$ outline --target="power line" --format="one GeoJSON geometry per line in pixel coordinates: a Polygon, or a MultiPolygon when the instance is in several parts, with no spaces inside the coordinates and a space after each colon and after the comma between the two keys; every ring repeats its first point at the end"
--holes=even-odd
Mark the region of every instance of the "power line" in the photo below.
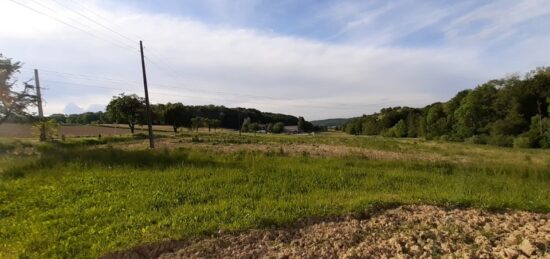
{"type": "MultiPolygon", "coordinates": [[[[70,73],[55,71],[51,70],[41,69],[41,72],[69,78],[73,78],[86,80],[104,82],[118,83],[129,84],[127,83],[134,84],[139,84],[139,82],[137,81],[130,81],[125,79],[100,76],[86,75],[80,74],[70,73]]],[[[21,69],[25,70],[29,69],[23,68],[21,69]]]]}
{"type": "Polygon", "coordinates": [[[122,38],[129,40],[131,42],[135,42],[135,39],[130,39],[132,38],[127,37],[122,34],[99,22],[85,15],[80,12],[61,3],[57,0],[52,0],[55,2],[60,6],[64,7],[66,9],[71,11],[88,20],[102,27],[111,32],[116,34],[122,38]]]}
{"type": "MultiPolygon", "coordinates": [[[[202,93],[209,94],[224,95],[224,96],[228,95],[236,97],[255,98],[267,99],[274,100],[284,100],[284,99],[267,96],[254,95],[246,94],[233,93],[221,91],[209,91],[197,89],[181,86],[176,86],[156,83],[152,85],[159,89],[172,90],[185,90],[202,93]]],[[[79,79],[102,82],[116,83],[136,85],[141,84],[136,81],[130,81],[122,79],[118,79],[103,77],[99,77],[88,75],[60,72],[56,71],[41,69],[42,72],[62,75],[64,77],[74,78],[79,79]]]]}
{"type": "Polygon", "coordinates": [[[86,88],[98,88],[114,90],[126,92],[132,92],[136,90],[132,90],[120,88],[110,87],[94,85],[85,84],[81,83],[69,82],[64,81],[48,80],[42,80],[43,82],[47,82],[57,84],[64,84],[69,85],[86,88]]]}
{"type": "MultiPolygon", "coordinates": [[[[96,29],[89,25],[84,23],[77,19],[73,19],[72,17],[63,17],[73,22],[85,27],[89,29],[91,29],[91,31],[95,31],[96,29]]],[[[49,6],[45,5],[41,3],[36,0],[29,0],[49,10],[54,13],[58,12],[58,11],[49,6]]],[[[111,43],[116,42],[122,46],[124,46],[130,49],[133,49],[134,47],[130,45],[123,41],[120,41],[116,39],[111,39],[114,41],[110,41],[111,43]]],[[[60,7],[64,8],[68,10],[76,13],[75,11],[71,10],[66,7],[62,5],[61,5],[56,1],[60,7]]],[[[97,30],[97,31],[101,33],[101,31],[97,30]]],[[[109,35],[104,35],[107,36],[109,35]]]]}
{"type": "MultiPolygon", "coordinates": [[[[110,87],[94,85],[80,83],[51,80],[41,80],[44,82],[48,82],[52,83],[69,85],[84,88],[98,88],[114,90],[126,92],[138,92],[141,90],[139,89],[126,89],[122,88],[110,87]]],[[[187,97],[192,98],[190,97],[195,97],[197,96],[184,95],[171,93],[151,92],[149,93],[153,94],[169,96],[174,96],[187,97]]]]}
{"type": "MultiPolygon", "coordinates": [[[[73,0],[70,2],[72,2],[76,5],[80,6],[83,9],[96,16],[97,18],[102,19],[108,23],[112,22],[111,20],[96,12],[82,4],[81,3],[81,2],[77,0],[73,0]]],[[[132,34],[130,35],[134,37],[130,39],[133,42],[138,42],[141,37],[134,34],[132,34]]],[[[116,25],[116,23],[111,24],[115,26],[122,28],[116,25]]],[[[126,35],[125,38],[127,38],[126,35]]]]}
{"type": "Polygon", "coordinates": [[[73,25],[65,21],[60,19],[41,11],[31,7],[25,4],[18,2],[15,0],[9,0],[12,2],[18,5],[37,13],[45,16],[58,22],[77,30],[85,33],[88,34],[93,37],[113,44],[123,49],[128,50],[125,46],[118,45],[118,43],[113,42],[103,38],[102,37],[92,33],[92,32],[85,30],[79,27],[73,25]]]}
{"type": "MultiPolygon", "coordinates": [[[[67,75],[72,75],[77,76],[76,79],[83,79],[77,77],[88,77],[83,80],[96,81],[100,82],[104,81],[112,83],[123,83],[129,86],[133,86],[137,88],[140,88],[139,82],[126,81],[122,81],[122,79],[111,79],[114,80],[120,80],[118,81],[112,81],[105,78],[100,79],[96,79],[92,76],[68,73],[60,72],[49,70],[40,70],[46,73],[53,73],[67,75]]],[[[166,85],[162,84],[152,84],[156,89],[173,90],[188,90],[196,92],[201,92],[205,94],[213,94],[218,95],[218,98],[221,99],[226,97],[226,95],[232,95],[235,97],[246,97],[250,98],[250,96],[243,95],[231,93],[222,92],[196,91],[192,89],[166,85]]],[[[294,106],[304,107],[327,108],[333,108],[334,106],[338,106],[338,109],[349,109],[356,108],[363,105],[355,105],[335,103],[334,102],[333,106],[299,105],[291,105],[294,106]]],[[[70,82],[68,81],[42,80],[56,83],[67,84],[75,84],[87,86],[91,88],[95,87],[100,88],[117,90],[122,91],[128,91],[128,89],[110,87],[86,84],[70,82]]],[[[197,97],[195,96],[185,95],[168,93],[152,92],[151,93],[169,96],[175,95],[185,97],[197,97]]],[[[251,102],[261,104],[266,104],[266,102],[262,102],[250,100],[246,100],[246,102],[251,102]]],[[[284,101],[287,99],[274,99],[272,98],[268,100],[275,101],[284,101]]],[[[263,98],[268,99],[268,97],[260,96],[252,96],[252,98],[263,98]]],[[[370,106],[380,104],[367,104],[370,106]]]]}
{"type": "MultiPolygon", "coordinates": [[[[122,46],[112,41],[103,38],[89,31],[68,23],[65,21],[14,0],[9,0],[14,3],[55,20],[56,21],[80,31],[88,34],[98,39],[106,41],[124,49],[134,49],[130,45],[126,45],[125,41],[122,46]]],[[[130,40],[134,40],[118,32],[73,9],[61,4],[57,0],[53,0],[59,5],[66,9],[71,11],[97,24],[111,32],[116,34],[121,37],[130,40]]],[[[212,93],[217,94],[230,95],[242,97],[257,98],[276,100],[281,100],[272,97],[255,95],[241,94],[222,92],[221,91],[211,92],[189,88],[187,90],[207,93],[212,94],[212,93]]],[[[96,77],[79,75],[60,72],[56,73],[79,77],[85,80],[105,81],[113,83],[121,83],[126,84],[130,81],[125,81],[109,78],[105,78],[101,79],[96,77]]],[[[151,63],[167,73],[173,80],[181,81],[175,77],[180,77],[180,74],[174,70],[163,65],[153,60],[149,57],[146,57],[151,63]]],[[[100,86],[92,86],[94,87],[122,91],[127,91],[125,89],[100,86]]],[[[34,0],[30,0],[35,3],[51,11],[56,12],[49,7],[34,0]]],[[[302,105],[294,105],[284,104],[288,106],[303,107],[322,107],[324,106],[302,105]]],[[[163,86],[169,88],[181,90],[186,88],[169,86],[158,84],[154,84],[157,86],[163,86]]],[[[335,104],[335,106],[330,106],[331,109],[338,108],[346,108],[342,106],[349,106],[346,104],[335,104]]],[[[150,92],[156,94],[174,96],[183,96],[185,95],[170,94],[150,92]]],[[[78,21],[76,22],[89,28],[94,29],[88,25],[78,21]]],[[[252,101],[248,101],[248,103],[255,103],[252,101]]],[[[136,82],[129,82],[135,85],[136,82]]],[[[75,85],[75,83],[66,83],[75,85]]],[[[266,104],[265,102],[261,102],[261,104],[266,104]]],[[[88,11],[92,12],[89,8],[88,11]]],[[[184,96],[187,97],[192,97],[190,96],[184,96]]]]}
{"type": "MultiPolygon", "coordinates": [[[[176,81],[180,81],[181,78],[178,72],[161,64],[160,62],[157,62],[150,57],[152,55],[157,56],[161,56],[154,51],[149,48],[145,48],[151,53],[145,58],[151,63],[165,72],[168,71],[167,75],[176,81]]],[[[68,9],[89,20],[116,34],[121,37],[132,41],[134,40],[118,32],[113,29],[102,24],[89,17],[74,9],[70,8],[65,5],[60,4],[58,0],[53,0],[66,9],[68,9]]],[[[272,97],[264,96],[260,96],[241,94],[230,93],[217,91],[212,93],[223,94],[230,94],[236,96],[257,98],[272,99],[277,99],[272,97]]],[[[73,2],[75,3],[92,13],[101,18],[106,19],[89,9],[77,2],[73,2]]],[[[167,86],[165,87],[176,89],[181,89],[181,87],[175,87],[167,86]]],[[[186,88],[192,91],[196,91],[196,89],[186,88]]],[[[201,91],[203,92],[210,93],[207,91],[201,91]]]]}
{"type": "MultiPolygon", "coordinates": [[[[123,38],[131,41],[132,42],[137,42],[144,37],[137,36],[132,34],[133,38],[117,31],[111,27],[107,26],[102,23],[100,23],[94,19],[74,9],[62,4],[57,0],[52,0],[54,1],[68,9],[91,21],[112,32],[123,38]]],[[[108,25],[112,21],[99,14],[77,1],[71,1],[76,5],[80,6],[83,9],[94,15],[99,18],[105,20],[103,21],[107,21],[108,25]]],[[[149,56],[151,56],[151,54],[155,56],[161,56],[155,53],[157,52],[152,50],[149,46],[148,48],[144,46],[145,50],[146,48],[150,54],[149,56]]],[[[116,25],[117,24],[113,23],[109,25],[113,25],[116,26],[116,25]]]]}
{"type": "MultiPolygon", "coordinates": [[[[92,33],[91,32],[75,26],[55,17],[18,2],[14,0],[9,0],[22,6],[62,23],[66,25],[81,31],[89,34],[99,39],[106,40],[92,33]]],[[[149,57],[146,57],[150,62],[164,71],[170,71],[167,75],[176,81],[180,81],[175,77],[179,76],[174,77],[173,75],[177,75],[177,72],[169,68],[167,68],[159,63],[153,60],[149,57]]],[[[70,10],[77,13],[81,16],[89,20],[94,20],[76,11],[73,9],[70,10]]],[[[49,7],[42,4],[35,2],[39,5],[51,11],[56,11],[49,7]]],[[[107,27],[102,25],[104,27],[115,33],[120,36],[124,36],[122,34],[115,31],[107,27]]],[[[126,49],[126,47],[133,48],[126,44],[122,48],[126,49]]],[[[273,99],[270,97],[261,97],[257,96],[255,97],[273,99]]],[[[120,47],[122,46],[110,41],[108,41],[120,47]]],[[[92,27],[81,23],[79,24],[84,25],[90,28],[92,27]]],[[[63,6],[67,9],[71,9],[69,7],[63,6]]],[[[224,94],[230,94],[228,93],[221,93],[224,94]]],[[[124,38],[128,38],[125,35],[124,38]]],[[[175,87],[169,87],[172,88],[177,88],[175,87]]],[[[35,0],[30,0],[33,1],[35,0]]],[[[187,89],[190,90],[192,89],[187,89]]]]}
{"type": "MultiPolygon", "coordinates": [[[[139,92],[141,89],[129,89],[110,87],[94,85],[79,83],[69,82],[65,82],[53,80],[42,80],[42,82],[47,82],[52,83],[69,85],[82,88],[94,89],[95,88],[115,90],[124,92],[128,93],[132,93],[139,92]]],[[[345,107],[339,104],[335,104],[334,106],[322,105],[314,105],[306,104],[302,105],[298,104],[280,104],[285,106],[307,108],[325,108],[345,110],[354,109],[361,106],[357,106],[353,107],[351,106],[345,107]]],[[[171,97],[175,97],[196,98],[196,96],[178,94],[174,93],[168,93],[158,92],[150,92],[150,94],[171,97]]],[[[276,105],[276,103],[263,102],[257,101],[245,101],[245,103],[257,104],[264,105],[276,105]]],[[[369,104],[369,106],[375,105],[379,104],[369,104]]]]}

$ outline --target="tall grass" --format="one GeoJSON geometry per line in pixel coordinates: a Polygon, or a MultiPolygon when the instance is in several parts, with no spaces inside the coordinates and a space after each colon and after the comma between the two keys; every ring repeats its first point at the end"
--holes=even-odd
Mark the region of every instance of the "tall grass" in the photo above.
{"type": "MultiPolygon", "coordinates": [[[[221,230],[233,231],[257,227],[269,227],[283,225],[304,217],[332,215],[364,210],[378,204],[402,204],[419,203],[499,209],[506,208],[550,212],[550,172],[546,164],[512,165],[492,162],[460,163],[416,161],[379,161],[350,156],[342,158],[330,157],[288,156],[272,153],[239,152],[213,155],[203,151],[186,149],[164,150],[123,150],[106,147],[91,147],[80,145],[51,145],[39,149],[42,155],[22,160],[16,164],[5,165],[0,176],[0,257],[69,258],[95,257],[108,251],[118,250],[149,242],[211,234],[221,230]]],[[[280,139],[259,139],[251,135],[250,140],[265,141],[296,141],[285,136],[275,137],[280,139]]],[[[378,145],[410,145],[399,142],[378,145]]],[[[304,137],[298,141],[310,141],[304,137]]]]}

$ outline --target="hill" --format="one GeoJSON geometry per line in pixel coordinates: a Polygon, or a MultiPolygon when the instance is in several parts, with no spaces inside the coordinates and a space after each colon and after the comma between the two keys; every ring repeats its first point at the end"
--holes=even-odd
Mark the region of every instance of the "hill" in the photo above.
{"type": "Polygon", "coordinates": [[[351,120],[348,118],[334,118],[332,119],[328,119],[311,121],[311,122],[314,126],[327,127],[341,126],[345,124],[348,120],[351,120]]]}
{"type": "Polygon", "coordinates": [[[374,114],[352,119],[345,124],[344,129],[348,134],[380,135],[391,137],[421,137],[432,139],[463,141],[479,144],[492,144],[501,146],[532,147],[550,148],[550,67],[533,70],[522,77],[518,76],[513,76],[501,79],[491,80],[473,89],[463,90],[447,102],[437,102],[422,108],[398,107],[385,108],[374,114]]]}

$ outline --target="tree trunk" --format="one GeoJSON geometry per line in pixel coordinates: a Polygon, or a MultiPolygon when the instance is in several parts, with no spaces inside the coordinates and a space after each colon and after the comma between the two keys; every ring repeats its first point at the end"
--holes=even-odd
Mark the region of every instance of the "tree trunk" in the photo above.
{"type": "Polygon", "coordinates": [[[134,133],[135,124],[131,123],[129,123],[130,131],[131,129],[131,134],[135,134],[134,133]]]}
{"type": "Polygon", "coordinates": [[[178,127],[175,125],[173,125],[173,127],[174,133],[178,133],[178,127]]]}

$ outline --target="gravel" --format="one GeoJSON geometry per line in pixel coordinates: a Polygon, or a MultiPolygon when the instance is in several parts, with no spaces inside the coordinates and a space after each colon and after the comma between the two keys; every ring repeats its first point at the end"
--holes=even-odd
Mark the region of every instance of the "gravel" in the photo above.
{"type": "Polygon", "coordinates": [[[434,206],[410,205],[387,210],[365,217],[349,216],[330,221],[324,221],[311,224],[306,222],[293,228],[261,230],[252,230],[237,234],[220,234],[216,237],[203,239],[187,245],[174,252],[162,254],[160,258],[318,258],[382,258],[386,257],[405,258],[550,258],[550,213],[542,214],[510,211],[498,213],[475,209],[454,209],[450,210],[434,206]]]}

